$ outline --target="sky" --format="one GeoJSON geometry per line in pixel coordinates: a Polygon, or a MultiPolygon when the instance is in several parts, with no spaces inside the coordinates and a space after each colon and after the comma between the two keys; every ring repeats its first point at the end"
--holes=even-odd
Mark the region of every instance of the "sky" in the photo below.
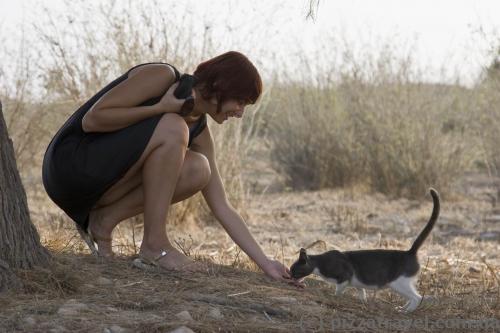
{"type": "MultiPolygon", "coordinates": [[[[379,52],[384,41],[392,41],[397,56],[403,57],[410,53],[416,60],[416,65],[423,70],[426,79],[432,81],[442,81],[458,79],[466,84],[474,81],[491,60],[492,47],[500,44],[500,0],[494,0],[352,0],[320,0],[315,20],[306,19],[309,0],[278,1],[268,0],[213,0],[181,1],[177,0],[178,4],[189,6],[189,15],[220,25],[232,25],[236,34],[249,24],[260,26],[267,32],[266,37],[258,41],[252,40],[253,45],[261,49],[269,50],[285,63],[299,52],[313,58],[324,48],[324,39],[334,43],[328,36],[335,36],[336,43],[341,39],[348,42],[355,52],[379,52]]],[[[0,0],[0,35],[6,36],[12,44],[21,24],[28,25],[40,18],[39,11],[33,10],[40,1],[30,0],[0,0]]],[[[43,5],[54,11],[62,10],[62,0],[46,0],[43,5]]],[[[241,48],[251,53],[252,48],[243,39],[241,48]]],[[[228,30],[221,31],[221,38],[227,38],[228,30]]],[[[157,1],[162,5],[169,6],[169,1],[157,1]]],[[[2,59],[0,66],[5,66],[6,60],[2,59]]],[[[330,61],[326,55],[322,61],[330,61]]],[[[117,0],[118,4],[126,2],[117,0]]],[[[107,0],[92,0],[96,2],[107,0]]]]}

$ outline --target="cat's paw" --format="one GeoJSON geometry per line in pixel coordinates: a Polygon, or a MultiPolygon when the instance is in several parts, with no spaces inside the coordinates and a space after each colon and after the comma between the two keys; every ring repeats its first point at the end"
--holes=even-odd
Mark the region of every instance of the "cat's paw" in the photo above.
{"type": "Polygon", "coordinates": [[[397,306],[396,308],[395,306],[395,311],[399,313],[406,313],[406,308],[403,306],[397,306]]]}
{"type": "Polygon", "coordinates": [[[411,302],[407,302],[405,305],[396,307],[395,310],[400,313],[407,313],[408,311],[408,307],[409,307],[411,302]]]}

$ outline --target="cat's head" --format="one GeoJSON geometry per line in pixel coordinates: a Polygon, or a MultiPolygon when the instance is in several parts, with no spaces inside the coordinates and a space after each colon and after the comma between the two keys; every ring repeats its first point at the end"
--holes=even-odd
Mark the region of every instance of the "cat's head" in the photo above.
{"type": "Polygon", "coordinates": [[[313,264],[311,263],[310,259],[307,254],[305,249],[301,248],[300,251],[299,257],[297,261],[293,263],[290,269],[291,274],[293,279],[299,279],[311,274],[313,272],[314,268],[313,264]]]}

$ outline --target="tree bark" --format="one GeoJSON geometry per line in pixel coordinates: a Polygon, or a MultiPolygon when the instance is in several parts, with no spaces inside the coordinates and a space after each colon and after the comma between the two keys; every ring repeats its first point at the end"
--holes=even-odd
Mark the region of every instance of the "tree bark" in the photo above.
{"type": "Polygon", "coordinates": [[[0,101],[0,290],[8,288],[17,284],[13,269],[29,269],[35,266],[47,264],[50,257],[49,252],[41,245],[38,233],[31,221],[28,208],[26,194],[17,168],[12,141],[8,136],[7,129],[0,101]]]}

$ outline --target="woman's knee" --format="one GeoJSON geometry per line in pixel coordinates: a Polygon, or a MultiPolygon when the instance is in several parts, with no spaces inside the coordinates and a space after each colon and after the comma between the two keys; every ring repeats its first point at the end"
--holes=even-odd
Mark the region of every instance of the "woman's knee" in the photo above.
{"type": "Polygon", "coordinates": [[[182,145],[183,147],[187,147],[189,140],[189,129],[186,123],[183,118],[176,114],[167,113],[163,115],[158,123],[154,133],[155,141],[161,144],[172,145],[182,145]]]}
{"type": "Polygon", "coordinates": [[[190,151],[187,158],[189,158],[188,167],[186,171],[188,177],[193,181],[199,189],[203,189],[207,185],[210,180],[211,176],[211,170],[209,162],[207,158],[203,154],[195,152],[190,151]]]}

